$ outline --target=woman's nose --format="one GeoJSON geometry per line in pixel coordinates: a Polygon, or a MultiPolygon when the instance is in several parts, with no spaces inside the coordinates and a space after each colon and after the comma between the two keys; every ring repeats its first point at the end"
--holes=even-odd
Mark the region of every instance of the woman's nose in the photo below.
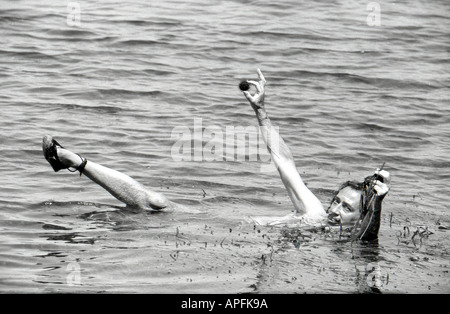
{"type": "Polygon", "coordinates": [[[337,214],[339,214],[342,206],[342,202],[338,204],[331,209],[331,212],[337,214]]]}

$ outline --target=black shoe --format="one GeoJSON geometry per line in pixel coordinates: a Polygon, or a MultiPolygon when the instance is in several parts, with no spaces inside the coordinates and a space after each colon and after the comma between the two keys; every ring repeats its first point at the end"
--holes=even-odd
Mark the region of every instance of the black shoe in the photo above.
{"type": "Polygon", "coordinates": [[[57,172],[62,169],[67,169],[68,167],[63,164],[59,159],[57,153],[57,147],[63,148],[59,143],[50,136],[49,137],[48,135],[43,138],[43,142],[42,146],[45,159],[49,162],[55,172],[57,172]]]}
{"type": "Polygon", "coordinates": [[[62,169],[67,169],[72,172],[79,171],[81,176],[87,163],[87,159],[84,158],[77,154],[81,159],[81,163],[78,167],[73,170],[63,164],[59,159],[57,153],[57,147],[63,148],[59,143],[50,136],[46,135],[43,139],[43,151],[45,159],[50,163],[55,172],[57,172],[62,169]]]}

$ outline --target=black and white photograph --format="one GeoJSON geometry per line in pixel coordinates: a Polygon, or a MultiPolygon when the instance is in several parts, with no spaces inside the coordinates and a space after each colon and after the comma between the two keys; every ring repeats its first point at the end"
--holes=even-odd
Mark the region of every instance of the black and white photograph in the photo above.
{"type": "Polygon", "coordinates": [[[266,297],[305,294],[450,294],[450,66],[450,1],[442,0],[423,1],[298,0],[0,0],[0,149],[0,294],[127,294],[178,295],[169,306],[178,310],[276,309],[275,299],[266,297]]]}

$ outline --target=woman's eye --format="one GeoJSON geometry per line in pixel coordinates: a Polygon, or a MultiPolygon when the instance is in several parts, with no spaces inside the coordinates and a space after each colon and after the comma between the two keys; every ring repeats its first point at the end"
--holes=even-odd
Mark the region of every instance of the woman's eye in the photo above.
{"type": "Polygon", "coordinates": [[[351,208],[349,207],[345,204],[344,205],[343,203],[342,208],[344,211],[345,212],[347,213],[352,212],[351,208]]]}

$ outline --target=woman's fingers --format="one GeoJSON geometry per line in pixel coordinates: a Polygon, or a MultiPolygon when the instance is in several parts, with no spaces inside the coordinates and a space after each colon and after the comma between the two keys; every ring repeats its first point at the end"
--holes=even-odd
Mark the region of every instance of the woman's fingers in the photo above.
{"type": "Polygon", "coordinates": [[[259,82],[250,80],[247,80],[247,84],[248,83],[254,86],[255,86],[258,92],[259,93],[260,93],[264,90],[263,89],[260,84],[259,82]]]}
{"type": "Polygon", "coordinates": [[[264,87],[266,85],[266,81],[264,77],[264,76],[259,68],[257,70],[258,76],[260,80],[261,85],[264,87]]]}
{"type": "Polygon", "coordinates": [[[248,91],[244,91],[243,93],[246,98],[249,102],[254,102],[254,98],[253,97],[248,91]]]}
{"type": "Polygon", "coordinates": [[[259,81],[253,80],[249,80],[245,81],[250,85],[253,85],[256,89],[256,91],[253,96],[249,91],[243,91],[243,93],[246,98],[252,105],[253,106],[257,106],[255,107],[259,108],[264,106],[264,97],[265,91],[264,86],[265,88],[266,81],[262,73],[258,68],[257,70],[259,78],[259,81]]]}
{"type": "Polygon", "coordinates": [[[382,182],[377,180],[375,184],[374,189],[377,193],[377,195],[381,196],[387,194],[389,190],[389,189],[388,185],[382,182]]]}
{"type": "Polygon", "coordinates": [[[379,176],[383,177],[384,181],[384,183],[388,184],[389,186],[391,179],[391,177],[389,172],[385,170],[381,170],[377,169],[375,172],[375,174],[379,175],[379,176]]]}
{"type": "Polygon", "coordinates": [[[246,81],[247,83],[252,85],[255,86],[256,89],[258,94],[260,94],[264,92],[264,87],[266,83],[266,81],[260,69],[257,69],[258,74],[259,78],[260,81],[248,80],[246,81]]]}

